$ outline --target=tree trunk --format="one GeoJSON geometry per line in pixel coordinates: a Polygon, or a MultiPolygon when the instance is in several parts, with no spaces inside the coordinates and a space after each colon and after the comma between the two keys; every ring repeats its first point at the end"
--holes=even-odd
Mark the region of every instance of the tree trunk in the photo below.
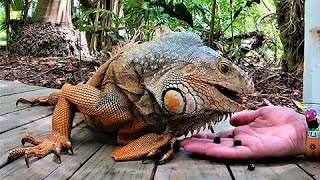
{"type": "Polygon", "coordinates": [[[21,55],[30,56],[39,56],[43,57],[54,56],[77,56],[79,55],[88,56],[89,52],[84,35],[81,35],[79,31],[73,29],[71,17],[71,0],[39,0],[34,14],[32,18],[32,21],[20,26],[16,31],[12,39],[11,48],[11,52],[21,55]],[[82,40],[79,40],[81,36],[82,40]]]}
{"type": "Polygon", "coordinates": [[[304,35],[304,22],[303,18],[304,14],[304,0],[277,0],[276,3],[277,13],[278,19],[277,17],[280,33],[280,38],[284,48],[284,52],[282,58],[282,70],[288,72],[296,70],[296,68],[303,64],[303,59],[304,49],[303,45],[304,35]]]}
{"type": "Polygon", "coordinates": [[[72,27],[71,14],[71,1],[69,0],[39,0],[35,10],[35,12],[33,16],[33,21],[36,22],[44,22],[44,23],[48,22],[62,26],[68,26],[72,27]]]}
{"type": "Polygon", "coordinates": [[[5,3],[6,20],[6,50],[9,51],[10,49],[10,36],[11,38],[10,31],[10,2],[11,2],[10,0],[6,0],[5,3]]]}

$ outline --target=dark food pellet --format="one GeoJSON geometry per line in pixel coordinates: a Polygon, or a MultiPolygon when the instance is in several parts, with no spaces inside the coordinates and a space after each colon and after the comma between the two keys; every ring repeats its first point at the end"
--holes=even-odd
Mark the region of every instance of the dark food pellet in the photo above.
{"type": "Polygon", "coordinates": [[[241,140],[234,140],[234,146],[241,146],[242,144],[241,140]]]}
{"type": "Polygon", "coordinates": [[[220,144],[221,140],[221,138],[219,137],[215,137],[213,143],[218,144],[220,144]]]}
{"type": "Polygon", "coordinates": [[[252,171],[255,169],[255,164],[251,163],[248,164],[248,168],[251,172],[252,171]]]}

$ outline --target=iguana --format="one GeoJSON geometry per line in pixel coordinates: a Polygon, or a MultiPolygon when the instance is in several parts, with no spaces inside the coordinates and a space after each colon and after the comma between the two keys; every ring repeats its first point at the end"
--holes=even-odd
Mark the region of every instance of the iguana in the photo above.
{"type": "Polygon", "coordinates": [[[52,132],[44,138],[38,138],[28,134],[22,138],[22,143],[28,142],[36,146],[15,149],[10,151],[8,160],[12,160],[24,155],[28,166],[28,159],[32,156],[43,157],[52,151],[60,158],[60,153],[62,149],[72,150],[70,139],[71,126],[75,109],[84,114],[86,122],[94,129],[117,133],[117,142],[120,146],[112,152],[112,157],[117,161],[132,160],[151,157],[160,154],[159,163],[162,163],[174,155],[173,146],[177,137],[187,134],[189,131],[198,130],[207,124],[220,121],[222,116],[237,111],[243,110],[242,100],[239,95],[253,93],[254,89],[253,82],[244,71],[221,56],[217,52],[203,44],[199,36],[190,32],[171,32],[152,41],[139,44],[137,43],[122,49],[98,69],[91,79],[85,84],[71,85],[65,84],[60,91],[54,92],[48,96],[28,100],[22,98],[17,101],[33,104],[37,103],[55,105],[52,120],[52,132]]]}

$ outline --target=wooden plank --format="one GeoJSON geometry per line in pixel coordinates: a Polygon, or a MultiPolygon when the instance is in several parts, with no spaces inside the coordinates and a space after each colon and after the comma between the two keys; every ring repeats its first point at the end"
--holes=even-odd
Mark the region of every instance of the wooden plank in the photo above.
{"type": "Polygon", "coordinates": [[[115,147],[109,144],[106,144],[91,158],[87,161],[85,165],[80,168],[70,179],[135,179],[150,179],[153,174],[153,171],[155,167],[155,163],[150,163],[144,164],[140,161],[136,161],[116,162],[111,158],[111,153],[114,148],[115,147]]]}
{"type": "Polygon", "coordinates": [[[48,116],[52,114],[53,112],[53,107],[34,106],[34,107],[29,108],[18,111],[0,116],[0,133],[2,133],[4,132],[20,126],[34,121],[48,116]]]}
{"type": "MultiPolygon", "coordinates": [[[[23,146],[21,144],[21,139],[24,135],[28,133],[32,134],[37,137],[45,137],[51,130],[51,122],[52,116],[47,116],[49,117],[43,118],[41,119],[17,128],[11,130],[4,133],[0,134],[0,166],[1,166],[6,163],[8,155],[8,152],[12,149],[23,146]]],[[[73,127],[83,121],[82,114],[80,113],[76,113],[73,123],[73,127]]]]}
{"type": "Polygon", "coordinates": [[[101,177],[105,176],[109,171],[112,166],[114,166],[115,162],[111,157],[110,155],[113,149],[113,146],[109,144],[106,144],[96,153],[70,178],[73,179],[102,179],[101,177]]]}
{"type": "Polygon", "coordinates": [[[227,168],[223,163],[213,162],[206,159],[193,158],[181,149],[175,156],[174,156],[172,160],[165,164],[157,166],[157,168],[154,179],[158,180],[169,179],[179,180],[186,179],[232,179],[227,168]]]}
{"type": "Polygon", "coordinates": [[[314,177],[316,179],[320,179],[320,162],[319,160],[311,161],[304,156],[299,156],[294,158],[296,159],[296,164],[297,164],[305,171],[310,175],[314,177]]]}
{"type": "Polygon", "coordinates": [[[297,180],[304,179],[312,179],[311,177],[300,168],[292,161],[288,160],[289,161],[277,160],[275,158],[274,163],[268,163],[260,162],[254,163],[256,167],[254,171],[250,171],[247,166],[247,164],[230,164],[230,169],[231,169],[234,176],[236,180],[249,179],[286,179],[290,180],[297,179],[297,180]]]}
{"type": "Polygon", "coordinates": [[[155,163],[154,162],[142,163],[142,161],[127,161],[125,162],[116,162],[114,166],[110,169],[109,173],[103,178],[106,179],[129,179],[134,180],[139,179],[143,180],[144,179],[150,179],[152,178],[155,167],[155,163]]]}
{"type": "Polygon", "coordinates": [[[27,85],[18,83],[12,83],[14,82],[0,80],[0,96],[5,96],[14,94],[19,93],[30,91],[36,90],[39,89],[44,89],[44,87],[34,86],[27,85]]]}
{"type": "Polygon", "coordinates": [[[72,132],[71,138],[73,145],[74,155],[67,153],[61,155],[62,163],[58,165],[56,157],[52,153],[45,157],[41,159],[32,158],[30,165],[30,168],[27,168],[23,159],[19,159],[3,167],[0,171],[0,179],[41,179],[45,178],[54,179],[65,179],[69,177],[78,169],[99,149],[108,141],[110,140],[110,136],[102,133],[97,133],[86,127],[84,124],[74,128],[72,132]]]}
{"type": "Polygon", "coordinates": [[[41,89],[27,92],[9,95],[7,96],[1,96],[0,99],[0,115],[6,114],[8,113],[17,111],[23,109],[29,108],[31,106],[28,104],[24,104],[20,103],[17,107],[16,104],[16,100],[17,100],[22,97],[25,98],[31,98],[39,96],[49,95],[53,90],[54,89],[50,89],[46,88],[45,89],[41,89]]]}

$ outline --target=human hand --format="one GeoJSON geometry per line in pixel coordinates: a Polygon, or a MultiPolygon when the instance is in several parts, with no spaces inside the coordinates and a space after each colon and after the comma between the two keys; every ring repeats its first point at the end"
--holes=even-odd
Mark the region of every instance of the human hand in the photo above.
{"type": "Polygon", "coordinates": [[[233,129],[211,134],[199,134],[192,137],[184,139],[180,144],[187,152],[201,154],[218,158],[231,159],[263,158],[270,157],[281,157],[305,154],[305,147],[307,131],[307,124],[304,116],[289,108],[273,106],[267,106],[254,111],[245,111],[234,114],[229,121],[231,125],[236,127],[233,129]],[[219,145],[212,142],[215,137],[220,137],[221,141],[219,145]],[[234,140],[241,140],[242,146],[234,146],[234,140]],[[231,139],[227,137],[231,135],[231,139]]]}

